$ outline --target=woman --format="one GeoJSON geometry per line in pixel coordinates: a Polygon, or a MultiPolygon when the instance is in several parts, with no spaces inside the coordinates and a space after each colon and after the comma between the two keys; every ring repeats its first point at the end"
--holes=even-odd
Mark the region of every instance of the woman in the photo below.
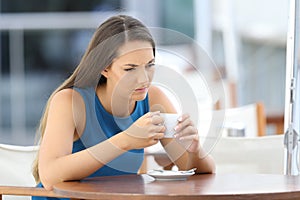
{"type": "MultiPolygon", "coordinates": [[[[41,141],[39,154],[34,165],[34,175],[39,187],[44,187],[48,190],[52,189],[54,184],[64,181],[82,179],[88,177],[118,175],[138,172],[143,160],[144,148],[155,144],[160,141],[175,164],[182,170],[197,168],[197,173],[214,173],[214,162],[210,156],[204,156],[205,152],[201,149],[196,129],[188,115],[183,115],[179,118],[176,128],[176,139],[170,139],[164,138],[165,127],[163,125],[164,119],[160,116],[160,112],[172,113],[177,112],[164,93],[159,88],[150,85],[152,80],[155,69],[155,44],[149,31],[140,21],[128,16],[121,15],[108,18],[96,31],[80,63],[72,75],[59,87],[53,93],[50,97],[40,124],[41,141]]],[[[32,199],[46,199],[40,197],[32,199]]]]}

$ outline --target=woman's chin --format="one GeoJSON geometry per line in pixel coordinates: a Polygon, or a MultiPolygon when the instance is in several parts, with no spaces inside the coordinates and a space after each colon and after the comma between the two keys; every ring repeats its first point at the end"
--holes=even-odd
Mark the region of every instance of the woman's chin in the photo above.
{"type": "Polygon", "coordinates": [[[132,94],[131,99],[135,101],[141,101],[145,99],[147,94],[148,93],[141,93],[137,94],[132,94]]]}

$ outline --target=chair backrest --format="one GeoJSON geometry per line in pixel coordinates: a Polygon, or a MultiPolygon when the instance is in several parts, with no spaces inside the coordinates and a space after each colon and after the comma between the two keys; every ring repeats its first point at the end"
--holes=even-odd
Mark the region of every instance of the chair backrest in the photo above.
{"type": "Polygon", "coordinates": [[[31,171],[32,164],[34,160],[38,150],[38,146],[18,146],[14,145],[0,144],[0,185],[23,186],[35,186],[35,181],[31,171]]]}
{"type": "Polygon", "coordinates": [[[283,174],[284,158],[284,154],[283,135],[273,135],[271,136],[266,136],[250,138],[246,137],[221,137],[216,145],[212,151],[211,154],[215,161],[217,170],[216,173],[251,173],[274,174],[283,174]]]}
{"type": "Polygon", "coordinates": [[[37,146],[18,146],[14,145],[0,144],[0,200],[31,200],[31,196],[37,196],[52,197],[65,198],[67,197],[61,194],[56,194],[55,192],[46,190],[42,188],[35,188],[36,184],[33,176],[31,172],[32,164],[37,154],[39,147],[37,146]]]}
{"type": "Polygon", "coordinates": [[[225,116],[224,127],[227,128],[231,126],[233,126],[233,124],[240,124],[244,126],[245,136],[247,137],[251,137],[262,136],[266,134],[266,117],[264,109],[264,105],[261,103],[252,103],[254,104],[250,104],[239,107],[231,108],[227,108],[225,111],[225,116]]]}

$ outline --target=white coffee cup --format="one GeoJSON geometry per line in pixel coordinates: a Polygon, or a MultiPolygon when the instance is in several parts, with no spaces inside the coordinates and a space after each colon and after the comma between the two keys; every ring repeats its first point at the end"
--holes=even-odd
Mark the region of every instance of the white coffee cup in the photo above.
{"type": "Polygon", "coordinates": [[[160,113],[160,117],[161,115],[164,119],[164,125],[166,129],[164,138],[173,138],[175,133],[176,133],[174,127],[175,129],[175,127],[178,123],[178,119],[180,116],[179,114],[175,113],[160,113]]]}

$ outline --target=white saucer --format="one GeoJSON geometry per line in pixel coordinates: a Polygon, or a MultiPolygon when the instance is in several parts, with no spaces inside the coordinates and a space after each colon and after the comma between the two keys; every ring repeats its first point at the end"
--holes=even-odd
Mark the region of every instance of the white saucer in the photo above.
{"type": "Polygon", "coordinates": [[[157,180],[187,180],[188,177],[195,174],[195,172],[193,171],[181,171],[163,170],[149,170],[147,174],[152,177],[156,179],[157,180]]]}

